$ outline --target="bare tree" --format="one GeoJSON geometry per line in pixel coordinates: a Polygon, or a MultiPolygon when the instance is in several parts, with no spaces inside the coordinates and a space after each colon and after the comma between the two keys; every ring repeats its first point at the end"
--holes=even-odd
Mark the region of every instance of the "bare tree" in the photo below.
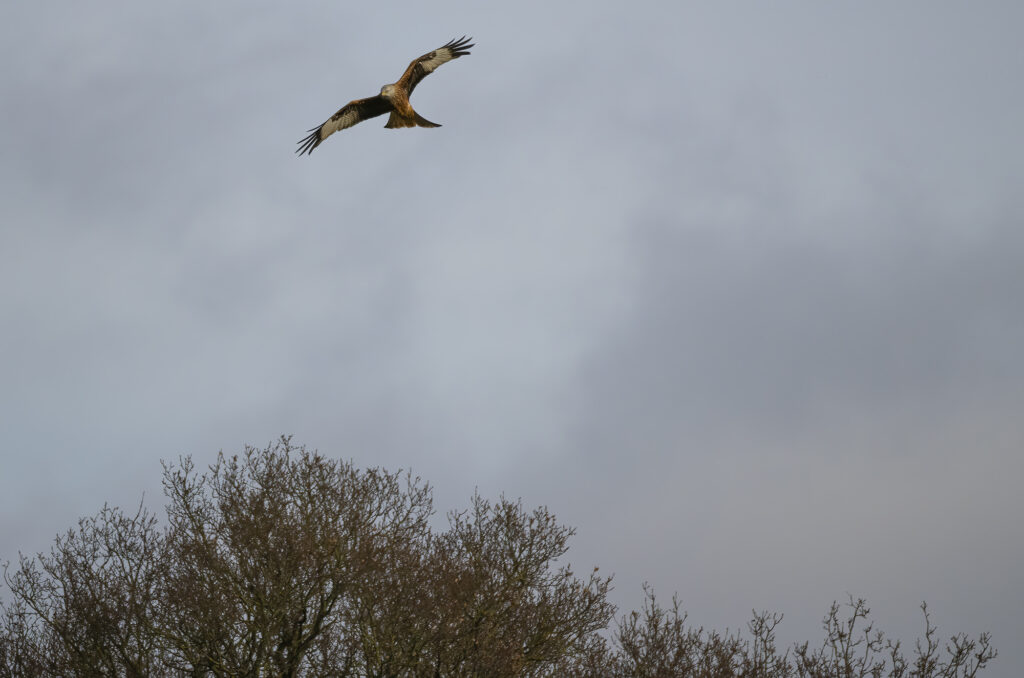
{"type": "Polygon", "coordinates": [[[542,508],[526,513],[521,504],[503,498],[493,504],[475,495],[470,511],[450,514],[450,529],[436,541],[434,550],[441,589],[435,594],[440,615],[436,625],[442,632],[433,647],[433,667],[442,675],[532,676],[544,675],[564,657],[578,653],[594,633],[606,627],[615,609],[606,601],[611,579],[600,576],[596,567],[586,578],[577,577],[568,563],[555,568],[555,563],[565,555],[573,530],[557,524],[554,516],[542,508]]]}
{"type": "Polygon", "coordinates": [[[140,507],[135,514],[125,514],[118,509],[105,506],[95,517],[82,519],[77,529],[58,536],[49,554],[39,554],[35,559],[21,557],[18,569],[12,574],[5,570],[5,580],[17,603],[6,610],[5,625],[14,638],[5,644],[16,649],[17,660],[51,675],[80,675],[99,672],[111,675],[146,676],[153,673],[159,653],[151,605],[164,572],[164,541],[155,516],[140,507]]]}
{"type": "Polygon", "coordinates": [[[412,478],[375,470],[360,472],[347,463],[329,460],[301,449],[293,450],[286,438],[277,447],[262,451],[249,448],[242,457],[220,457],[207,474],[198,475],[188,459],[165,471],[165,491],[169,499],[169,574],[161,596],[162,626],[172,648],[173,665],[182,668],[200,668],[216,676],[257,675],[295,676],[308,666],[307,655],[326,631],[344,622],[366,589],[362,584],[388,565],[393,553],[409,549],[428,532],[427,519],[432,511],[429,487],[412,478]]]}
{"type": "Polygon", "coordinates": [[[782,620],[782,615],[756,611],[747,626],[748,634],[709,631],[688,626],[676,598],[669,609],[661,608],[651,588],[644,586],[645,600],[642,610],[621,616],[607,646],[596,649],[599,670],[582,671],[577,675],[628,678],[973,678],[997,656],[987,633],[974,639],[960,633],[951,637],[943,653],[925,607],[925,637],[917,643],[914,658],[904,657],[899,642],[888,639],[869,619],[870,611],[864,600],[851,598],[845,612],[838,603],[833,603],[823,622],[825,637],[821,645],[812,650],[809,643],[800,644],[780,653],[775,640],[775,631],[782,620]]]}
{"type": "Polygon", "coordinates": [[[950,638],[943,653],[925,603],[921,605],[925,623],[925,636],[917,641],[914,656],[909,659],[903,654],[900,642],[889,639],[880,631],[876,630],[869,618],[870,610],[864,600],[851,598],[847,606],[849,611],[844,619],[839,604],[834,602],[823,622],[826,637],[819,648],[811,651],[807,643],[795,647],[797,676],[811,678],[857,678],[889,676],[896,678],[973,678],[997,656],[989,635],[984,632],[975,640],[964,634],[956,634],[950,638]]]}
{"type": "Polygon", "coordinates": [[[997,656],[986,633],[975,639],[959,633],[942,644],[925,608],[925,633],[911,657],[874,627],[863,599],[832,607],[824,619],[825,640],[816,648],[804,643],[780,652],[774,636],[782,615],[755,613],[744,634],[691,628],[675,596],[665,609],[646,585],[642,608],[618,617],[607,599],[611,581],[596,569],[580,577],[565,560],[572,532],[543,507],[527,512],[519,501],[473,498],[467,511],[450,513],[445,531],[431,530],[432,498],[429,485],[407,474],[355,469],[351,463],[328,459],[283,439],[264,449],[247,448],[241,455],[223,456],[201,473],[188,456],[164,467],[165,523],[141,506],[131,514],[108,506],[56,539],[49,553],[23,557],[3,570],[10,601],[0,601],[0,676],[242,677],[361,676],[405,678],[575,676],[589,678],[973,678],[997,656]]]}

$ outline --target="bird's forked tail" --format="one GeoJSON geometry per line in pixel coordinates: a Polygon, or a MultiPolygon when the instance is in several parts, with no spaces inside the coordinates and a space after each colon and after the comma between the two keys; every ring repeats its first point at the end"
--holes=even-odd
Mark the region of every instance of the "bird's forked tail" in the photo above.
{"type": "Polygon", "coordinates": [[[424,118],[413,110],[413,117],[407,117],[399,115],[397,111],[392,111],[385,128],[425,127],[429,128],[434,127],[440,127],[441,125],[430,121],[424,118]]]}

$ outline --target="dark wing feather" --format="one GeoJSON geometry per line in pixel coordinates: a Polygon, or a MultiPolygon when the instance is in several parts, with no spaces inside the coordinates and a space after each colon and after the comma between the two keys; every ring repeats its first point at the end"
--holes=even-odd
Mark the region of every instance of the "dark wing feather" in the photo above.
{"type": "Polygon", "coordinates": [[[441,65],[461,56],[470,54],[469,49],[475,45],[470,42],[472,38],[463,37],[457,40],[453,40],[441,47],[412,61],[396,84],[406,89],[407,95],[411,95],[417,84],[425,77],[441,65]]]}
{"type": "Polygon", "coordinates": [[[300,148],[296,151],[300,156],[305,153],[309,154],[329,136],[335,132],[355,125],[365,120],[382,115],[393,110],[392,104],[379,95],[372,97],[352,101],[343,107],[319,127],[308,130],[312,133],[298,142],[300,148]]]}

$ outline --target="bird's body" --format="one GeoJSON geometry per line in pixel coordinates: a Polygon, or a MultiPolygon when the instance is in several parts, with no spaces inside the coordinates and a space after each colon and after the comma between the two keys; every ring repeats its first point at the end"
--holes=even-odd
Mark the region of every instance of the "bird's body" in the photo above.
{"type": "Polygon", "coordinates": [[[437,127],[441,125],[426,120],[413,109],[409,98],[418,83],[442,64],[470,53],[468,49],[474,46],[464,37],[458,40],[453,40],[440,48],[422,56],[412,62],[397,82],[383,86],[377,96],[351,101],[321,125],[310,130],[310,134],[299,142],[298,155],[310,153],[331,134],[377,116],[390,113],[386,128],[423,127],[437,127]]]}
{"type": "Polygon", "coordinates": [[[418,115],[412,107],[406,89],[397,83],[383,86],[380,96],[390,103],[392,110],[385,128],[414,127],[418,126],[429,127],[436,127],[441,126],[425,119],[418,115]]]}

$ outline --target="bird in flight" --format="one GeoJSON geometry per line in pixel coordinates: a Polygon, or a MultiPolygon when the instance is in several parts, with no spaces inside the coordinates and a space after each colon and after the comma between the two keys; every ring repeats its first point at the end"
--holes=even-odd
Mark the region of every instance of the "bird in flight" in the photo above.
{"type": "Polygon", "coordinates": [[[409,101],[409,97],[418,83],[442,64],[470,53],[468,49],[474,46],[464,35],[461,39],[451,41],[439,48],[412,61],[399,80],[392,84],[384,85],[377,96],[351,101],[320,126],[309,130],[310,134],[299,142],[298,155],[309,154],[334,132],[351,127],[367,119],[391,113],[385,128],[422,127],[440,127],[441,125],[426,120],[413,109],[409,101]]]}

